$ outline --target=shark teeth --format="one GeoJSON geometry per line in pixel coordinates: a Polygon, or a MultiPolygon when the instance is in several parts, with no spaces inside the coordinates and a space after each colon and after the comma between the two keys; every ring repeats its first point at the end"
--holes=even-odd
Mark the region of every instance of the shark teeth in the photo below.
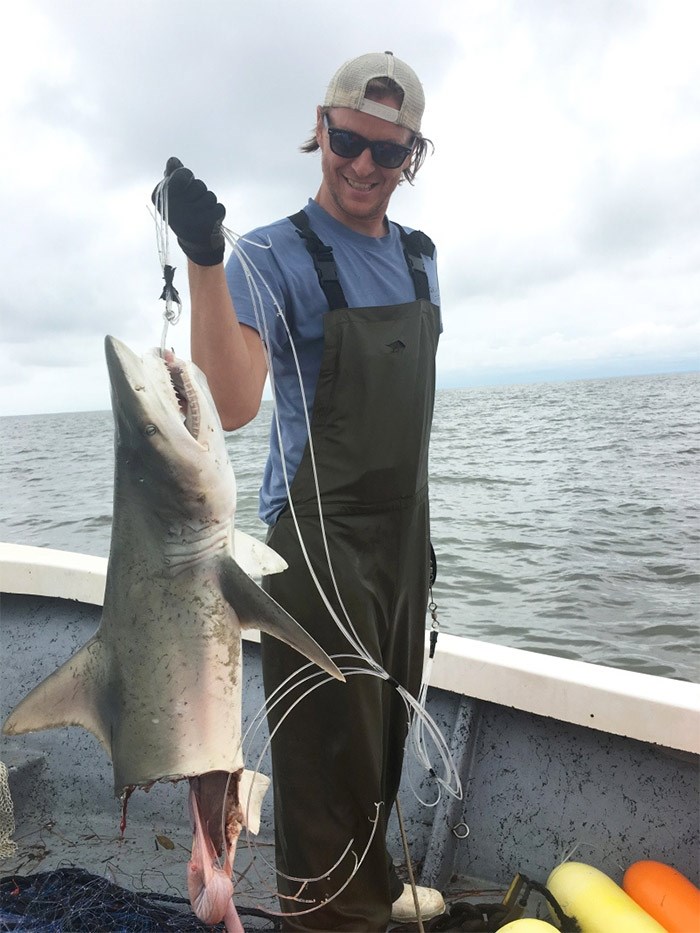
{"type": "Polygon", "coordinates": [[[186,368],[181,367],[177,363],[167,364],[167,369],[184,425],[194,439],[198,439],[201,418],[199,405],[196,391],[193,386],[186,368]]]}

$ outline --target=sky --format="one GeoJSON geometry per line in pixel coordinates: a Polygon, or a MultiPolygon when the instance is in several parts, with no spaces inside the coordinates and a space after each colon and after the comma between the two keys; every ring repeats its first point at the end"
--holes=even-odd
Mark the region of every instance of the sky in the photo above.
{"type": "MultiPolygon", "coordinates": [[[[437,244],[444,330],[438,353],[438,386],[453,387],[700,369],[700,5],[694,0],[410,0],[355,0],[351,5],[316,0],[32,0],[0,0],[3,27],[0,33],[0,206],[2,291],[0,301],[0,415],[107,409],[110,397],[102,341],[112,333],[140,352],[160,343],[162,329],[161,268],[149,198],[169,156],[176,155],[212,188],[227,208],[226,226],[238,234],[296,211],[319,189],[319,155],[300,154],[331,76],[342,62],[365,52],[390,49],[418,72],[428,99],[422,129],[436,146],[413,185],[401,185],[391,202],[390,218],[427,232],[437,244]]],[[[168,331],[168,342],[181,357],[189,354],[189,308],[184,257],[173,239],[169,256],[185,306],[180,322],[168,331]]]]}

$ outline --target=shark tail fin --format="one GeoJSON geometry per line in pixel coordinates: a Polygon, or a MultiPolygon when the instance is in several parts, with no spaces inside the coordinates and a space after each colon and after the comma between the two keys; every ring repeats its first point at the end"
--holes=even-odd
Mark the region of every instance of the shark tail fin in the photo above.
{"type": "Polygon", "coordinates": [[[108,682],[106,661],[103,644],[99,636],[95,636],[66,662],[38,685],[18,704],[5,721],[2,732],[8,736],[72,725],[81,726],[95,735],[111,757],[111,746],[108,729],[99,713],[102,703],[103,685],[108,682]]]}

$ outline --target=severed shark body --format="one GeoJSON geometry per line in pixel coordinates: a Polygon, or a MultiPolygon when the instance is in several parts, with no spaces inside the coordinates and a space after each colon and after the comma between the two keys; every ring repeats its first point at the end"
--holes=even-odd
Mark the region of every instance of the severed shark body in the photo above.
{"type": "Polygon", "coordinates": [[[79,724],[96,736],[113,762],[115,794],[125,802],[133,790],[160,781],[190,780],[189,805],[193,828],[193,852],[188,867],[188,892],[196,915],[209,924],[224,920],[228,930],[243,930],[233,904],[232,866],[236,843],[243,824],[257,832],[262,798],[269,779],[245,770],[241,745],[241,629],[255,627],[284,641],[334,677],[345,679],[320,646],[248,576],[283,571],[286,563],[266,545],[234,530],[235,482],[219,420],[204,377],[195,365],[155,351],[140,357],[114,337],[104,340],[115,424],[115,469],[113,525],[102,619],[96,634],[74,655],[19,702],[2,727],[8,735],[79,724]]]}

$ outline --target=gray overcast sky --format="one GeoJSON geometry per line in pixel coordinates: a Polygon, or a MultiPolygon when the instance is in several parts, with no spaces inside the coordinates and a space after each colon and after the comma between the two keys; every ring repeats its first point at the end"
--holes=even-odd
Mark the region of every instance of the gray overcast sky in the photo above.
{"type": "MultiPolygon", "coordinates": [[[[299,153],[331,75],[342,61],[368,51],[392,50],[416,68],[428,97],[423,130],[437,145],[413,187],[401,186],[392,203],[392,218],[427,232],[438,244],[444,327],[438,361],[440,386],[700,368],[700,5],[694,0],[393,0],[333,4],[325,0],[112,0],[1,0],[0,75],[2,278],[0,414],[99,409],[110,407],[102,338],[113,333],[140,352],[160,342],[162,283],[149,197],[169,155],[176,154],[214,189],[227,208],[227,225],[238,233],[295,211],[319,188],[319,158],[299,153]]],[[[167,339],[180,355],[189,354],[189,307],[167,339]]],[[[186,297],[185,259],[173,244],[176,284],[186,297]]]]}

